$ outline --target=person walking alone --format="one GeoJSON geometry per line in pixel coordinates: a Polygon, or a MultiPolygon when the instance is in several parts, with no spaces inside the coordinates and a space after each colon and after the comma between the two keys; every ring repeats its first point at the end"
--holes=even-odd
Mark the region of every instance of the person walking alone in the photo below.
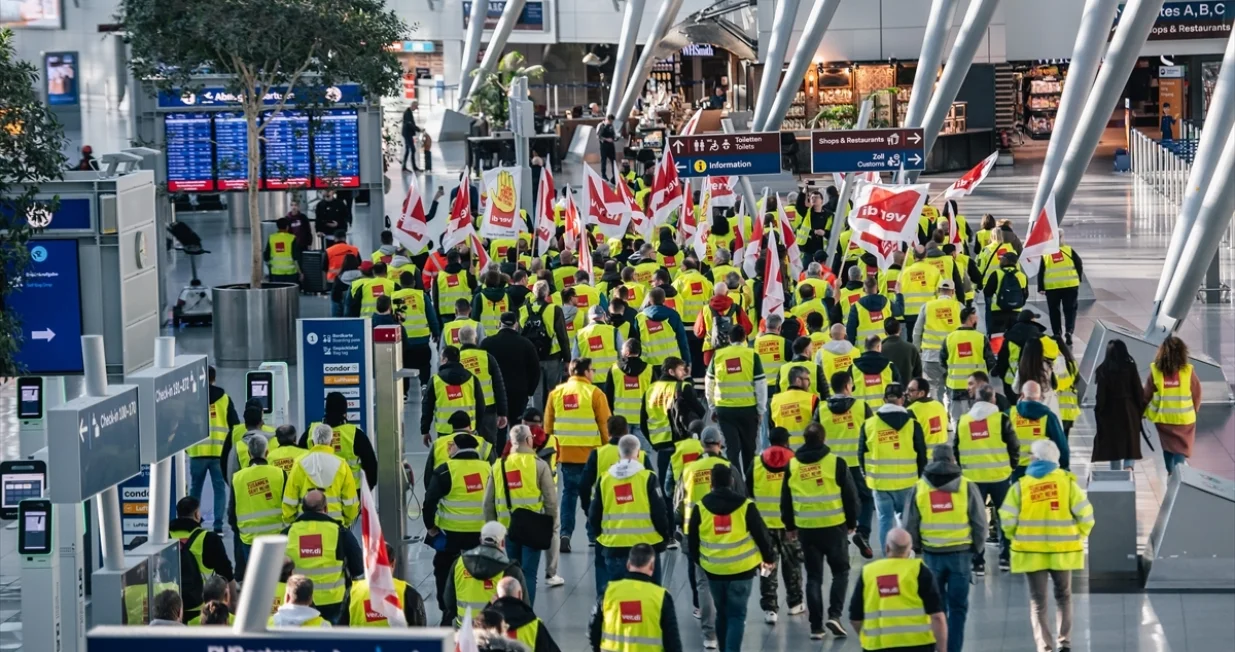
{"type": "Polygon", "coordinates": [[[1145,382],[1144,397],[1148,404],[1145,415],[1156,427],[1162,444],[1165,463],[1168,474],[1190,457],[1195,439],[1196,420],[1202,398],[1200,382],[1189,359],[1189,353],[1186,345],[1179,337],[1169,336],[1160,346],[1145,382]]]}

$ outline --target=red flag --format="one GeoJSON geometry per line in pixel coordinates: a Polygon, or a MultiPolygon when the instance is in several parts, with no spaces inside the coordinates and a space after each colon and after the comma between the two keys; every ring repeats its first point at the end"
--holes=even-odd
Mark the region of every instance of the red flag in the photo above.
{"type": "Polygon", "coordinates": [[[929,192],[929,184],[901,185],[861,184],[857,189],[851,219],[855,231],[898,242],[914,242],[917,236],[918,217],[921,213],[929,192]]]}
{"type": "Polygon", "coordinates": [[[477,266],[477,273],[483,273],[491,261],[490,257],[479,237],[473,233],[469,238],[469,243],[473,253],[477,266]]]}
{"type": "Polygon", "coordinates": [[[465,242],[470,234],[475,233],[471,212],[470,197],[470,184],[467,177],[467,172],[465,169],[461,176],[451,208],[449,216],[449,220],[442,238],[442,250],[448,250],[461,242],[465,242]]]}
{"type": "Polygon", "coordinates": [[[1038,218],[1031,225],[1019,259],[1022,268],[1028,276],[1036,275],[1040,261],[1042,256],[1054,254],[1060,251],[1060,243],[1059,230],[1056,213],[1056,200],[1053,192],[1048,198],[1038,218]]]}
{"type": "Polygon", "coordinates": [[[673,211],[679,209],[684,203],[684,191],[682,182],[679,176],[671,151],[667,147],[663,156],[655,171],[651,195],[650,212],[652,216],[653,224],[657,226],[666,222],[673,211]]]}
{"type": "Polygon", "coordinates": [[[597,224],[598,230],[607,237],[623,237],[631,216],[626,210],[626,205],[618,191],[612,186],[605,182],[601,176],[589,166],[584,165],[584,202],[587,218],[585,224],[597,224]]]}
{"type": "Polygon", "coordinates": [[[718,207],[731,207],[735,205],[737,200],[738,195],[735,188],[738,180],[738,176],[715,176],[717,177],[706,177],[707,187],[711,196],[711,205],[718,207]]]}
{"type": "Polygon", "coordinates": [[[415,176],[410,176],[408,188],[399,218],[393,230],[393,235],[397,241],[411,253],[418,253],[431,243],[428,233],[427,220],[424,210],[422,197],[416,183],[415,176]]]}
{"type": "MultiPolygon", "coordinates": [[[[734,250],[734,265],[740,267],[744,272],[747,278],[754,278],[757,273],[757,259],[764,235],[764,217],[757,208],[752,213],[753,224],[751,237],[744,250],[734,250]]],[[[763,195],[758,206],[766,206],[767,194],[767,188],[765,187],[763,195]]]]}
{"type": "Polygon", "coordinates": [[[703,110],[702,108],[701,108],[696,110],[696,111],[683,127],[679,135],[691,135],[695,134],[699,124],[703,110]]]}
{"type": "Polygon", "coordinates": [[[544,255],[549,249],[556,230],[554,219],[554,204],[555,194],[553,177],[549,166],[543,166],[538,189],[535,233],[536,239],[536,255],[544,255]]]}
{"type": "Polygon", "coordinates": [[[651,221],[635,199],[628,185],[624,182],[618,182],[617,187],[617,192],[624,206],[636,233],[643,237],[645,241],[651,241],[653,228],[651,221]]]}
{"type": "Polygon", "coordinates": [[[883,239],[868,233],[855,232],[851,238],[851,245],[871,254],[876,258],[878,266],[881,270],[889,269],[893,261],[894,254],[902,249],[899,242],[883,239]]]}
{"type": "Polygon", "coordinates": [[[775,238],[775,229],[768,232],[767,247],[767,253],[763,278],[764,282],[761,316],[764,319],[773,314],[784,316],[785,289],[775,238]]]}
{"type": "Polygon", "coordinates": [[[710,229],[712,206],[712,199],[710,189],[710,177],[704,180],[699,209],[696,211],[692,208],[685,212],[697,221],[695,231],[692,235],[693,247],[697,257],[702,260],[705,256],[710,235],[710,229]],[[698,218],[694,217],[698,213],[698,218]]]}
{"type": "Polygon", "coordinates": [[[999,155],[997,150],[976,166],[967,172],[943,192],[944,199],[953,199],[969,195],[989,174],[995,165],[999,155]]]}
{"type": "Polygon", "coordinates": [[[579,238],[583,232],[583,223],[577,207],[573,200],[573,194],[568,191],[564,200],[563,213],[565,244],[566,248],[572,249],[577,246],[579,238]]]}
{"type": "Polygon", "coordinates": [[[803,267],[801,253],[790,221],[783,207],[779,193],[777,193],[777,209],[778,221],[782,236],[782,240],[787,250],[790,276],[796,278],[801,274],[803,267]]]}
{"type": "Polygon", "coordinates": [[[386,542],[383,536],[373,496],[368,484],[362,474],[360,485],[361,501],[361,518],[365,575],[368,581],[370,596],[365,605],[366,612],[371,611],[384,616],[391,627],[408,627],[402,606],[402,597],[397,590],[393,578],[393,564],[387,555],[386,542]]]}

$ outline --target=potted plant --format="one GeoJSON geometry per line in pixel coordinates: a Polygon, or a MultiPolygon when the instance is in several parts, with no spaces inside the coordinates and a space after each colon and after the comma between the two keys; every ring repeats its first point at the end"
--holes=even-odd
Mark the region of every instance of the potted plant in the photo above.
{"type": "Polygon", "coordinates": [[[402,67],[388,45],[406,39],[410,28],[380,0],[215,0],[206,3],[189,0],[121,0],[118,21],[123,25],[130,48],[130,65],[136,78],[164,92],[194,93],[203,86],[202,72],[210,75],[210,85],[223,85],[237,100],[247,125],[247,150],[243,163],[247,168],[247,204],[251,235],[251,267],[247,283],[215,289],[215,349],[220,362],[292,358],[279,353],[295,349],[294,331],[298,308],[298,288],[293,284],[263,283],[263,247],[258,183],[262,176],[261,144],[268,122],[259,119],[263,112],[283,112],[292,101],[297,110],[311,110],[328,102],[327,90],[344,82],[358,83],[367,97],[375,98],[396,93],[401,82],[402,67]],[[285,339],[281,351],[269,348],[285,339]]]}
{"type": "MultiPolygon", "coordinates": [[[[505,126],[509,119],[509,103],[508,94],[512,82],[516,77],[525,76],[530,80],[540,79],[546,70],[541,65],[524,66],[526,59],[519,51],[513,51],[501,57],[495,71],[476,81],[476,87],[470,100],[470,107],[473,115],[486,119],[491,128],[505,126]]],[[[477,70],[473,74],[481,72],[477,70]]]]}

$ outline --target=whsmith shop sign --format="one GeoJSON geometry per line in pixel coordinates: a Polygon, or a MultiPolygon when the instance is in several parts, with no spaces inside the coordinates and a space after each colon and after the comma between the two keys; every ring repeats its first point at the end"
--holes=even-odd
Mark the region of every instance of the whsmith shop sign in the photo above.
{"type": "MultiPolygon", "coordinates": [[[[1235,0],[1190,0],[1164,3],[1148,40],[1226,39],[1230,36],[1235,18],[1235,0]]],[[[1127,4],[1119,6],[1116,25],[1127,4]]]]}

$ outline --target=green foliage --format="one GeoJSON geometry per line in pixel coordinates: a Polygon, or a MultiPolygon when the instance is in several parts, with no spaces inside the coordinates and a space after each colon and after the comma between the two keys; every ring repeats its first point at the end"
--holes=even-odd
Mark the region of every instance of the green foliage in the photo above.
{"type": "Polygon", "coordinates": [[[20,283],[29,262],[26,244],[34,232],[26,218],[32,209],[55,212],[57,202],[35,202],[40,184],[60,178],[68,162],[62,152],[66,142],[61,128],[34,90],[40,79],[35,66],[18,58],[13,47],[13,32],[0,28],[0,206],[0,342],[0,379],[22,374],[14,358],[22,343],[22,329],[18,317],[5,307],[6,299],[20,283]]]}
{"type": "MultiPolygon", "coordinates": [[[[403,69],[388,45],[408,38],[411,29],[380,0],[121,0],[118,21],[123,24],[131,46],[131,66],[137,78],[153,82],[158,89],[194,92],[203,85],[194,75],[205,73],[228,76],[227,90],[241,97],[241,107],[249,124],[248,179],[259,179],[260,139],[266,123],[257,121],[262,110],[282,110],[291,95],[298,110],[323,105],[325,88],[344,82],[358,83],[371,99],[398,92],[403,69]],[[264,104],[262,100],[279,87],[289,89],[273,104],[264,104]]],[[[249,183],[250,224],[253,232],[251,286],[258,289],[262,280],[262,247],[256,183],[249,183]]]]}
{"type": "Polygon", "coordinates": [[[470,102],[471,110],[474,115],[485,117],[491,126],[505,126],[509,119],[509,103],[507,94],[514,79],[523,75],[534,81],[543,77],[545,70],[542,65],[524,66],[526,59],[519,51],[511,51],[499,60],[496,71],[490,73],[482,80],[478,80],[470,102]]]}
{"type": "Polygon", "coordinates": [[[824,106],[811,121],[811,127],[820,126],[832,130],[852,129],[857,119],[855,106],[849,104],[824,106]]]}

